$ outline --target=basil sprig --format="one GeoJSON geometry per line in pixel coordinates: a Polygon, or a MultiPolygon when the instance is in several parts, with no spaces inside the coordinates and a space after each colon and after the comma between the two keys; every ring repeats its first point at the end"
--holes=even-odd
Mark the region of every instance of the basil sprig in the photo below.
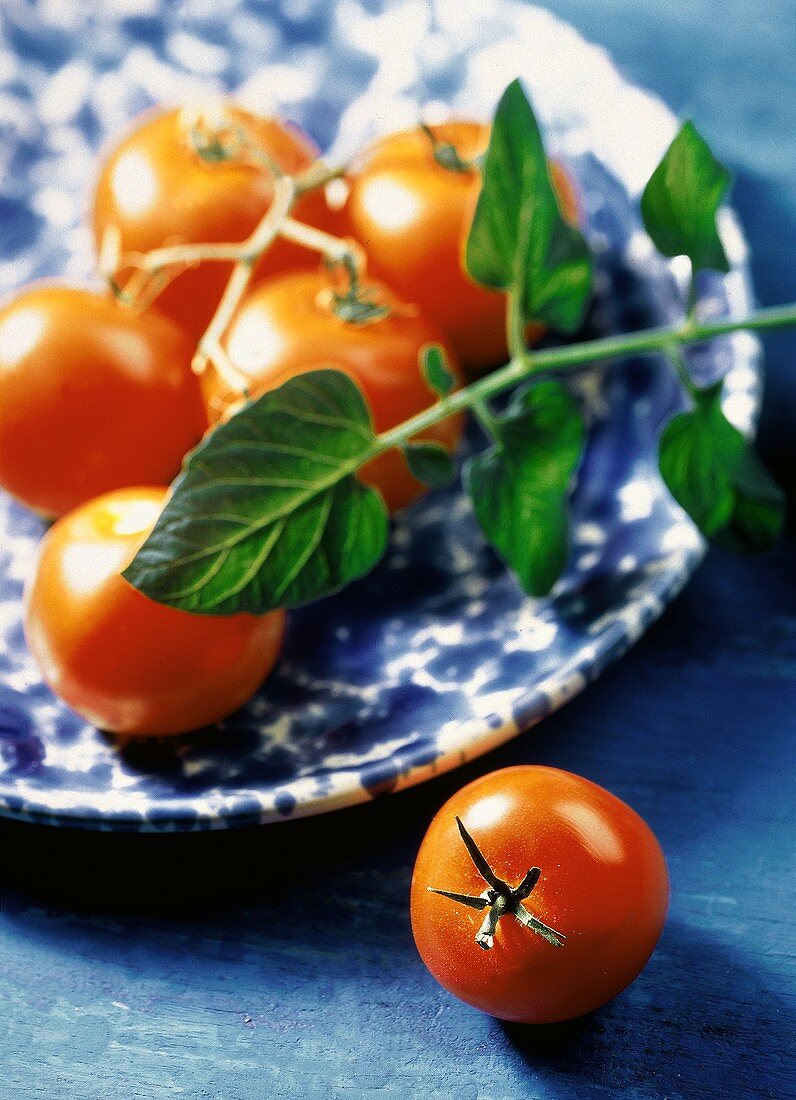
{"type": "MultiPolygon", "coordinates": [[[[524,345],[524,324],[535,319],[564,334],[574,332],[583,320],[591,292],[592,263],[584,236],[561,217],[539,128],[523,88],[515,81],[507,88],[498,106],[483,167],[483,181],[466,246],[467,271],[482,285],[507,291],[513,359],[507,366],[459,390],[438,346],[424,348],[418,366],[437,401],[417,416],[377,437],[365,399],[347,375],[330,369],[308,373],[253,401],[220,426],[191,454],[153,531],[123,575],[149,597],[187,611],[221,615],[295,606],[328,595],[372,569],[384,553],[390,526],[381,496],[358,478],[363,465],[392,447],[400,448],[413,474],[431,486],[447,483],[455,471],[446,450],[421,438],[424,430],[453,413],[473,410],[491,438],[488,448],[464,464],[464,483],[481,529],[528,593],[540,597],[551,590],[568,557],[568,504],[585,442],[585,428],[575,400],[552,374],[619,355],[625,350],[671,353],[677,346],[723,332],[796,324],[796,308],[762,310],[743,319],[701,323],[693,308],[683,323],[666,329],[531,352],[524,345]],[[500,415],[491,410],[488,399],[522,380],[526,383],[500,415]]],[[[721,408],[721,383],[702,391],[683,373],[692,407],[670,420],[660,439],[660,467],[668,488],[706,536],[736,548],[764,548],[775,538],[782,524],[783,498],[741,433],[728,422],[721,408]]],[[[688,255],[693,269],[729,269],[715,220],[730,178],[691,123],[685,123],[654,173],[642,197],[643,220],[655,244],[666,256],[688,255]]]]}
{"type": "MultiPolygon", "coordinates": [[[[750,442],[727,419],[721,407],[722,381],[701,390],[686,377],[684,382],[692,403],[691,410],[673,417],[661,435],[659,451],[660,470],[668,489],[707,538],[733,549],[760,550],[770,545],[780,533],[784,516],[784,496],[757,458],[750,442]]],[[[664,256],[688,256],[692,268],[692,300],[696,303],[693,280],[697,272],[708,268],[727,273],[729,266],[717,226],[718,212],[731,180],[728,170],[717,161],[692,122],[686,121],[679,131],[643,191],[641,208],[646,229],[664,256]]]]}

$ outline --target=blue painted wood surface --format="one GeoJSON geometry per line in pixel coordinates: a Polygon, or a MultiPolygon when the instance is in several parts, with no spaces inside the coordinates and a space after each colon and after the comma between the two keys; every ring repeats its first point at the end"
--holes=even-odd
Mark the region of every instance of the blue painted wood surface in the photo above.
{"type": "MultiPolygon", "coordinates": [[[[4,1100],[105,1100],[175,1096],[200,1098],[436,1096],[464,1100],[601,1097],[784,1097],[794,1094],[794,734],[796,730],[796,595],[792,538],[764,559],[740,560],[714,551],[687,590],[641,643],[597,684],[538,729],[474,764],[416,790],[329,817],[239,833],[178,837],[79,835],[4,823],[0,827],[0,1097],[4,1100]],[[638,981],[610,1007],[572,1024],[533,1029],[502,1025],[452,1000],[427,975],[414,950],[408,925],[407,894],[413,858],[428,819],[455,788],[485,770],[521,762],[551,763],[587,775],[629,801],[656,829],[670,862],[673,907],[659,949],[638,981]]],[[[556,0],[548,5],[610,48],[634,78],[660,92],[678,112],[693,114],[738,176],[734,199],[751,238],[758,295],[767,304],[796,297],[796,117],[792,62],[796,45],[792,0],[632,4],[626,1],[556,0]]],[[[793,486],[796,455],[796,350],[792,337],[768,340],[769,384],[762,431],[763,451],[780,478],[793,486]]]]}

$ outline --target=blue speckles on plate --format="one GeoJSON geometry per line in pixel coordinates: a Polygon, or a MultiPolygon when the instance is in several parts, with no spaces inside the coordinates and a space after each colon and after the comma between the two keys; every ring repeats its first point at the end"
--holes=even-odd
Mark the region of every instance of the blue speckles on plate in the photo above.
{"type": "MultiPolygon", "coordinates": [[[[389,555],[376,571],[338,596],[293,614],[283,657],[264,689],[220,727],[168,741],[118,746],[65,709],[41,683],[21,632],[21,583],[32,567],[42,524],[7,498],[0,499],[0,812],[39,821],[109,829],[207,829],[320,812],[394,791],[470,759],[536,722],[578,692],[632,643],[686,581],[703,552],[695,531],[664,491],[656,472],[656,442],[661,423],[678,404],[678,391],[664,363],[653,358],[624,361],[571,382],[594,427],[575,499],[571,565],[550,599],[529,601],[480,538],[467,501],[457,488],[432,495],[397,520],[389,555]]],[[[280,5],[263,8],[240,0],[171,7],[155,27],[145,5],[128,0],[119,16],[72,4],[57,34],[44,17],[28,21],[23,4],[4,11],[6,50],[0,54],[0,123],[5,181],[0,192],[0,212],[5,211],[0,281],[6,291],[39,274],[90,275],[90,250],[79,215],[94,148],[149,104],[242,85],[241,101],[256,111],[278,109],[303,124],[335,160],[377,133],[415,120],[421,108],[488,117],[503,86],[519,73],[525,80],[557,152],[568,160],[580,182],[588,233],[598,254],[597,293],[588,331],[601,333],[665,322],[682,313],[681,271],[657,258],[636,214],[638,192],[674,132],[675,120],[659,102],[622,81],[604,54],[544,11],[509,1],[489,8],[464,1],[280,5]],[[280,49],[288,21],[293,44],[286,55],[280,49]]],[[[704,381],[727,371],[726,410],[740,427],[750,429],[758,403],[758,344],[741,334],[691,353],[691,364],[704,381]]],[[[749,307],[744,242],[729,210],[721,224],[732,273],[702,280],[703,309],[716,314],[749,307]]]]}

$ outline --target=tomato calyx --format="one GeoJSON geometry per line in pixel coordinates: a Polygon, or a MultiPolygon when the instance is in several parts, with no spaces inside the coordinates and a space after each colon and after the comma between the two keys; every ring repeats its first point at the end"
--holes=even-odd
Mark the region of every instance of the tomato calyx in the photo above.
{"type": "Polygon", "coordinates": [[[192,152],[203,161],[210,163],[222,163],[239,157],[244,143],[241,129],[233,124],[226,116],[222,104],[212,103],[199,106],[186,105],[180,113],[180,125],[185,141],[192,152]]]}
{"type": "Polygon", "coordinates": [[[479,911],[487,910],[484,920],[475,938],[475,942],[484,950],[491,950],[499,921],[504,915],[509,914],[525,927],[535,932],[553,946],[563,946],[566,936],[546,924],[530,913],[523,903],[535,887],[541,875],[541,869],[535,866],[530,868],[519,885],[513,888],[496,874],[459,817],[455,819],[461,837],[476,868],[488,887],[480,896],[468,895],[428,886],[429,891],[479,911]]]}
{"type": "Polygon", "coordinates": [[[275,160],[256,142],[246,126],[230,117],[224,110],[223,104],[211,103],[198,107],[184,107],[180,116],[180,123],[189,148],[200,159],[209,164],[219,164],[232,161],[249,165],[266,172],[278,179],[283,174],[275,160]]]}
{"type": "Polygon", "coordinates": [[[346,253],[336,262],[329,265],[332,271],[341,270],[343,274],[343,285],[341,289],[332,286],[330,298],[330,307],[335,316],[346,323],[361,325],[373,323],[383,319],[391,313],[390,307],[379,299],[373,292],[362,286],[360,279],[359,265],[353,253],[346,253]]]}
{"type": "Polygon", "coordinates": [[[464,174],[480,167],[480,158],[468,159],[462,157],[455,145],[441,140],[427,124],[421,122],[420,127],[422,131],[430,141],[434,158],[439,165],[447,170],[464,174]]]}
{"type": "Polygon", "coordinates": [[[337,317],[346,323],[362,325],[378,321],[386,317],[390,312],[389,307],[377,301],[374,296],[360,289],[350,289],[342,294],[332,292],[332,310],[337,317]]]}

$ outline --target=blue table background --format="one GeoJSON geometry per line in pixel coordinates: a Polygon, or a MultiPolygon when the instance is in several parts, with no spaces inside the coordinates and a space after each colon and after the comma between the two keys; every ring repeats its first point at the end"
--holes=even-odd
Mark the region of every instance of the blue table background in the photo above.
{"type": "MultiPolygon", "coordinates": [[[[536,730],[477,762],[415,790],[327,817],[256,830],[182,837],[89,835],[0,822],[0,1098],[101,1100],[176,1096],[225,1100],[271,1097],[430,1095],[465,1100],[597,1097],[621,1092],[638,1097],[783,1097],[794,1094],[794,821],[792,781],[796,724],[796,607],[792,536],[764,559],[738,559],[713,551],[684,594],[633,651],[584,694],[536,730]],[[659,948],[642,977],[610,1007],[572,1024],[533,1029],[503,1025],[457,1003],[435,985],[415,954],[408,922],[407,895],[413,859],[428,820],[454,789],[485,770],[523,762],[554,764],[588,776],[629,801],[656,829],[669,859],[673,891],[671,914],[659,948]]],[[[655,0],[642,6],[625,0],[555,0],[546,5],[610,50],[628,76],[657,92],[680,114],[691,114],[736,175],[734,199],[752,246],[755,284],[763,304],[796,299],[796,15],[792,0],[655,0]]],[[[796,465],[796,347],[791,336],[767,338],[768,380],[760,440],[767,461],[793,494],[796,465]]]]}

